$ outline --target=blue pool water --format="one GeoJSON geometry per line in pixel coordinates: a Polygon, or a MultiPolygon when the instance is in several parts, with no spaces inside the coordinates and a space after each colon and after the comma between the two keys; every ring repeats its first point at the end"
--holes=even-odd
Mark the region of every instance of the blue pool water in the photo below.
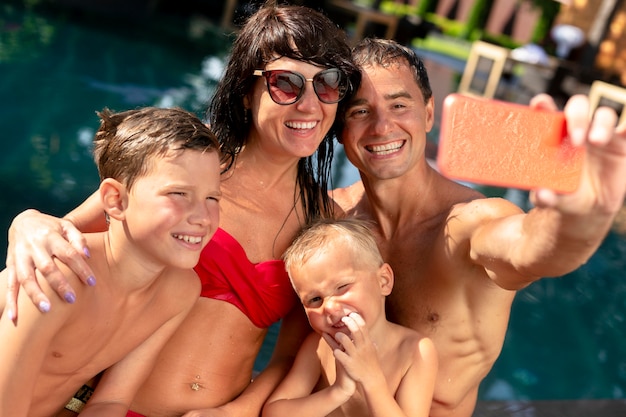
{"type": "MultiPolygon", "coordinates": [[[[98,177],[90,155],[90,142],[98,122],[94,112],[106,106],[116,111],[144,105],[182,106],[202,116],[221,70],[231,40],[221,30],[201,19],[190,20],[176,17],[111,23],[105,19],[77,18],[66,14],[26,11],[3,2],[0,6],[0,221],[0,257],[5,257],[6,230],[12,217],[25,208],[36,207],[48,213],[63,215],[97,188],[98,177]]],[[[481,388],[480,399],[534,400],[626,398],[626,237],[612,232],[595,256],[579,270],[563,278],[541,281],[520,292],[513,306],[511,323],[502,355],[481,388]]],[[[345,185],[356,178],[340,153],[335,166],[335,186],[345,185]]],[[[271,348],[268,344],[259,357],[259,368],[268,359],[271,348]]]]}

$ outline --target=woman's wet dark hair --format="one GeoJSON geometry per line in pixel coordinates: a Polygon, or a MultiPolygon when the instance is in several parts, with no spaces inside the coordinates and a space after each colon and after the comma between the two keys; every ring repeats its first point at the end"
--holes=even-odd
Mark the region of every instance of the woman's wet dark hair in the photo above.
{"type": "MultiPolygon", "coordinates": [[[[254,70],[264,69],[267,64],[278,57],[285,57],[324,67],[338,68],[347,76],[351,87],[339,106],[348,102],[360,82],[360,72],[352,60],[350,48],[344,31],[323,14],[303,6],[277,5],[275,0],[266,3],[243,25],[232,47],[230,59],[209,108],[209,118],[212,129],[220,141],[225,170],[231,168],[237,155],[246,143],[249,133],[250,125],[244,104],[244,97],[250,92],[258,78],[252,74],[254,70]]],[[[324,139],[315,154],[300,160],[298,166],[298,184],[307,222],[321,214],[330,214],[332,207],[327,191],[329,186],[331,163],[333,155],[333,140],[337,131],[334,125],[324,139]]]]}

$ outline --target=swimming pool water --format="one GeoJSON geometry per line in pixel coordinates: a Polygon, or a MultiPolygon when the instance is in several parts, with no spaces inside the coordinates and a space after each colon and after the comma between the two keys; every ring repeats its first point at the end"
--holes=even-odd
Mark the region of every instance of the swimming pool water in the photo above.
{"type": "MultiPolygon", "coordinates": [[[[216,80],[221,74],[223,57],[229,45],[228,37],[209,32],[192,41],[187,34],[194,29],[177,18],[145,22],[122,21],[114,22],[103,19],[55,13],[43,14],[4,4],[0,8],[0,92],[3,102],[0,112],[2,134],[0,158],[0,186],[3,196],[0,203],[3,231],[12,216],[25,207],[40,207],[50,213],[63,214],[97,187],[98,176],[90,154],[92,134],[98,126],[97,111],[107,107],[113,110],[123,110],[145,105],[174,106],[184,107],[202,116],[216,80]],[[119,27],[112,31],[113,22],[119,27]]],[[[201,26],[196,32],[211,29],[201,26]]]]}
{"type": "MultiPolygon", "coordinates": [[[[63,215],[97,188],[98,176],[90,156],[90,143],[98,122],[95,112],[105,107],[120,110],[146,105],[181,106],[203,116],[209,98],[220,75],[231,38],[205,20],[174,17],[162,17],[138,21],[114,21],[82,15],[24,10],[19,1],[16,5],[0,4],[0,168],[0,257],[5,257],[6,231],[11,217],[26,208],[34,207],[55,215],[63,215]]],[[[598,252],[580,270],[561,278],[541,281],[520,292],[514,302],[511,321],[503,351],[494,368],[481,387],[480,398],[515,400],[626,398],[626,237],[611,232],[598,252]]],[[[335,186],[345,185],[356,178],[340,152],[335,167],[335,186]]],[[[257,363],[259,368],[267,361],[272,346],[266,345],[257,363]]]]}

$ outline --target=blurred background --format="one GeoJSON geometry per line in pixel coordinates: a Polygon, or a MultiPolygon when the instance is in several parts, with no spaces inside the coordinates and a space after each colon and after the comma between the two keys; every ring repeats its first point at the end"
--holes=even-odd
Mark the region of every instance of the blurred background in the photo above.
{"type": "MultiPolygon", "coordinates": [[[[255,6],[243,1],[171,0],[0,0],[0,235],[0,258],[6,255],[6,231],[14,215],[31,206],[49,214],[64,215],[98,187],[98,176],[91,157],[91,139],[99,124],[95,112],[105,107],[118,111],[147,105],[184,107],[203,117],[225,63],[236,28],[255,6]]],[[[323,10],[356,41],[363,36],[392,37],[416,50],[424,59],[430,75],[438,112],[445,95],[457,91],[470,61],[474,43],[482,41],[506,50],[506,62],[496,78],[495,98],[526,104],[532,95],[548,91],[562,104],[571,94],[586,93],[597,79],[620,88],[626,83],[626,0],[574,0],[565,3],[548,0],[387,1],[343,0],[291,2],[323,10]]],[[[480,400],[626,400],[626,215],[621,215],[599,251],[582,268],[564,277],[539,282],[520,292],[513,306],[512,318],[502,355],[481,387],[480,400]]],[[[334,187],[345,186],[357,180],[358,175],[339,150],[334,167],[334,187]]],[[[476,186],[488,195],[503,196],[528,209],[525,191],[476,186]]],[[[484,85],[494,63],[479,61],[474,73],[476,83],[484,85]]],[[[429,153],[435,159],[439,130],[437,125],[429,137],[429,153]]],[[[266,363],[274,339],[270,338],[259,357],[258,369],[266,363]]],[[[621,113],[619,102],[609,102],[621,113]]]]}

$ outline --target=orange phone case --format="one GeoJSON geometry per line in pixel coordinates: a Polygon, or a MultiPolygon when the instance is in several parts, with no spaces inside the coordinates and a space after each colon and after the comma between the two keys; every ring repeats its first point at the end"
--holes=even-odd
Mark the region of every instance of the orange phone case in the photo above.
{"type": "Polygon", "coordinates": [[[447,177],[472,183],[524,189],[548,188],[563,193],[574,192],[579,184],[584,156],[584,147],[573,148],[566,135],[566,124],[563,112],[532,109],[528,106],[490,99],[475,98],[454,93],[444,99],[437,161],[440,172],[447,177]]]}

